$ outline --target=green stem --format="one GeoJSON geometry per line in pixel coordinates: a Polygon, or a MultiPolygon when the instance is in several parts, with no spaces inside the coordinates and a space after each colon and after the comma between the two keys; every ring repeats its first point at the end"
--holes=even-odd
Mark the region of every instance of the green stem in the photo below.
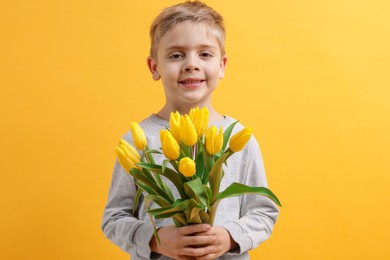
{"type": "Polygon", "coordinates": [[[227,152],[229,153],[229,154],[226,159],[225,161],[227,161],[227,160],[230,156],[234,154],[234,151],[231,150],[229,146],[228,150],[227,148],[223,154],[227,152]]]}
{"type": "MultiPolygon", "coordinates": [[[[154,158],[153,157],[150,153],[146,153],[148,162],[151,163],[155,164],[154,158]]],[[[147,144],[144,150],[144,154],[145,152],[150,150],[148,146],[147,144]]]]}
{"type": "MultiPolygon", "coordinates": [[[[153,172],[153,175],[155,180],[157,184],[162,190],[166,191],[162,182],[160,175],[153,172]]],[[[149,153],[147,153],[145,152],[150,150],[147,144],[143,152],[146,154],[146,160],[150,163],[155,164],[155,163],[153,156],[149,153]]]]}
{"type": "Polygon", "coordinates": [[[169,162],[178,173],[179,173],[179,169],[177,164],[175,160],[170,160],[169,162]]]}
{"type": "Polygon", "coordinates": [[[169,161],[170,163],[176,171],[176,172],[178,175],[182,183],[185,183],[187,181],[186,177],[185,177],[180,173],[179,168],[176,161],[172,160],[169,161]]]}

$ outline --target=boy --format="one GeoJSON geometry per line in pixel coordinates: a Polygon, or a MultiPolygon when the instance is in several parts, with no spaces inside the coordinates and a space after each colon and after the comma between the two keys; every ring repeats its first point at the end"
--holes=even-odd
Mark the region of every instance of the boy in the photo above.
{"type": "MultiPolygon", "coordinates": [[[[252,195],[247,195],[223,200],[218,208],[214,227],[202,224],[176,228],[170,219],[155,220],[161,243],[157,243],[153,235],[153,229],[142,198],[137,208],[133,211],[136,188],[133,178],[116,163],[113,173],[112,182],[107,205],[104,212],[102,228],[106,236],[125,251],[130,253],[133,260],[142,259],[249,259],[247,251],[256,247],[269,237],[278,215],[278,208],[269,198],[252,195]]],[[[235,119],[220,114],[212,107],[211,96],[218,84],[219,79],[223,78],[227,59],[224,48],[225,33],[222,17],[210,7],[198,1],[192,2],[188,1],[165,9],[154,21],[151,27],[151,50],[147,63],[154,80],[161,80],[164,88],[166,103],[159,112],[150,116],[140,123],[148,139],[148,146],[154,149],[160,147],[159,130],[169,126],[168,120],[171,112],[178,111],[182,114],[188,113],[192,107],[208,107],[210,124],[226,129],[235,119]]],[[[221,191],[234,182],[238,182],[253,186],[267,186],[261,154],[256,140],[252,137],[244,149],[229,158],[229,167],[225,168],[225,176],[221,184],[221,191]]],[[[127,133],[123,138],[132,144],[131,134],[127,133]]],[[[241,130],[243,125],[236,124],[234,132],[241,130]]],[[[163,159],[155,155],[156,163],[161,164],[163,159]]],[[[177,190],[168,182],[172,191],[177,190]]]]}

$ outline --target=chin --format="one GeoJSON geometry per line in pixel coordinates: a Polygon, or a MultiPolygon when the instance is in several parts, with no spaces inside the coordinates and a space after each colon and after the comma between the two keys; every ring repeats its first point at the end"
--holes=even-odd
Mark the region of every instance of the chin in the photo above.
{"type": "Polygon", "coordinates": [[[182,99],[183,102],[192,106],[201,106],[206,103],[207,103],[206,100],[208,99],[202,98],[185,98],[187,99],[182,99]]]}

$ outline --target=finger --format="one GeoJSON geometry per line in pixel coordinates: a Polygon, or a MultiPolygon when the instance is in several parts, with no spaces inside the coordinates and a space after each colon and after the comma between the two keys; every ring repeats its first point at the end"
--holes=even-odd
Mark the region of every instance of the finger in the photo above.
{"type": "Polygon", "coordinates": [[[182,238],[182,243],[185,245],[195,246],[200,245],[212,244],[215,243],[216,239],[216,237],[212,235],[207,235],[209,236],[186,236],[182,238]]]}
{"type": "Polygon", "coordinates": [[[207,232],[211,227],[210,225],[206,224],[196,224],[194,225],[190,225],[179,228],[179,232],[183,235],[189,235],[195,233],[203,232],[207,232]]]}
{"type": "Polygon", "coordinates": [[[208,255],[214,252],[214,246],[206,246],[204,247],[187,247],[182,250],[181,254],[189,256],[198,257],[208,255]]]}
{"type": "Polygon", "coordinates": [[[189,256],[181,255],[183,256],[179,256],[178,260],[196,260],[196,258],[189,256]]]}
{"type": "Polygon", "coordinates": [[[212,260],[216,259],[221,256],[221,254],[215,253],[211,253],[209,254],[208,254],[200,256],[194,257],[194,259],[199,260],[212,260]]]}
{"type": "Polygon", "coordinates": [[[209,236],[216,235],[217,233],[215,229],[211,228],[208,231],[193,233],[193,235],[198,236],[209,236]]]}

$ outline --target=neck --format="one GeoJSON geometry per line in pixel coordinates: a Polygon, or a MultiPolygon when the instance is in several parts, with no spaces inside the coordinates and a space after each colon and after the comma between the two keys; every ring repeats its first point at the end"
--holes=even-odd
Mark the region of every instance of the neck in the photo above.
{"type": "MultiPolygon", "coordinates": [[[[173,112],[177,111],[181,114],[188,114],[191,108],[195,107],[197,106],[191,106],[175,107],[171,107],[166,104],[156,115],[163,119],[168,121],[170,117],[171,112],[173,112]]],[[[198,106],[201,107],[207,107],[209,111],[209,122],[214,123],[224,119],[224,117],[220,114],[210,105],[208,106],[198,106]]]]}

